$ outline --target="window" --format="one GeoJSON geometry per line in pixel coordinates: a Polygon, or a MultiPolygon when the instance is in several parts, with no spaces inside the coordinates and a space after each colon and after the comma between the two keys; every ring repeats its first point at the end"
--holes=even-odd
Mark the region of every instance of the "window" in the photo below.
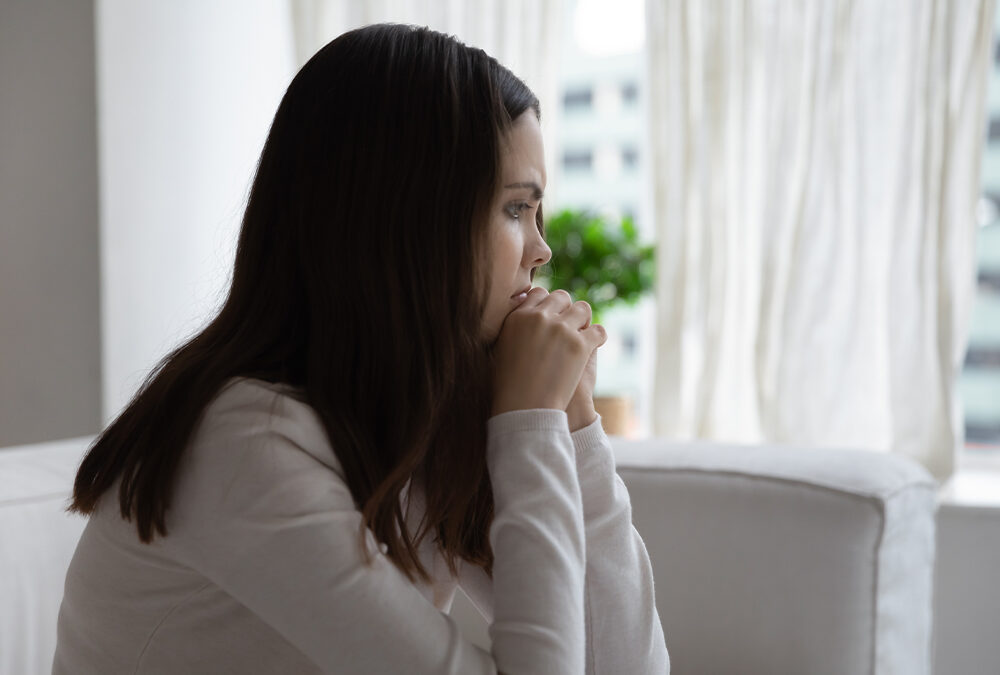
{"type": "Polygon", "coordinates": [[[622,340],[623,354],[627,357],[634,358],[637,354],[637,339],[634,331],[629,331],[623,335],[622,340]]]}
{"type": "Polygon", "coordinates": [[[964,424],[968,454],[979,456],[1000,455],[1000,97],[996,96],[1000,82],[1000,41],[998,41],[989,84],[991,94],[987,99],[988,126],[985,132],[986,140],[983,152],[981,197],[977,211],[976,262],[977,266],[976,294],[971,317],[968,345],[960,385],[965,417],[964,424]]]}
{"type": "Polygon", "coordinates": [[[593,152],[590,150],[579,150],[575,151],[568,151],[563,154],[563,167],[568,171],[590,171],[593,166],[593,152]]]}
{"type": "Polygon", "coordinates": [[[1000,119],[996,118],[991,118],[989,121],[987,136],[988,142],[992,143],[1000,140],[1000,119]]]}
{"type": "Polygon", "coordinates": [[[568,90],[563,94],[563,107],[566,112],[571,112],[590,109],[593,104],[593,90],[590,88],[580,88],[582,89],[568,90]]]}
{"type": "Polygon", "coordinates": [[[629,170],[635,170],[638,166],[638,151],[635,147],[627,146],[622,149],[622,167],[629,170]]]}
{"type": "Polygon", "coordinates": [[[621,98],[624,105],[635,105],[638,101],[639,88],[636,82],[627,82],[621,86],[621,98]]]}
{"type": "MultiPolygon", "coordinates": [[[[566,0],[567,16],[559,76],[563,106],[562,124],[556,131],[562,154],[556,168],[561,172],[550,181],[554,188],[546,213],[550,216],[565,208],[597,211],[614,223],[627,216],[634,221],[641,241],[648,242],[652,240],[652,227],[644,217],[646,205],[639,149],[645,145],[645,120],[640,98],[643,66],[644,13],[642,0],[620,0],[614,4],[596,0],[566,0]]],[[[627,433],[649,433],[652,383],[653,296],[648,295],[635,306],[618,305],[601,316],[610,338],[599,354],[596,394],[628,398],[633,415],[627,433]]]]}

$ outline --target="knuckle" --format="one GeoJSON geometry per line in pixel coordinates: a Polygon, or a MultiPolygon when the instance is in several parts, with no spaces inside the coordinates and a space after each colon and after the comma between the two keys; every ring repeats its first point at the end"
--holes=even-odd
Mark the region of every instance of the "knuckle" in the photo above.
{"type": "Polygon", "coordinates": [[[549,316],[544,312],[539,309],[535,309],[530,315],[530,319],[533,327],[538,330],[551,331],[552,327],[552,322],[549,316]]]}
{"type": "Polygon", "coordinates": [[[567,328],[565,332],[567,340],[567,347],[570,353],[574,355],[581,355],[586,349],[585,341],[580,334],[579,331],[567,328]]]}
{"type": "Polygon", "coordinates": [[[571,299],[571,298],[568,292],[562,289],[558,289],[551,292],[551,295],[558,297],[562,299],[571,299]]]}

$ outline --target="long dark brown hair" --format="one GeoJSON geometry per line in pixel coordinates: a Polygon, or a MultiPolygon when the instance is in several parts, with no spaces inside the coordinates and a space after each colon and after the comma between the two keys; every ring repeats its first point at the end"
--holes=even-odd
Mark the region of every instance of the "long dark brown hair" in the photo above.
{"type": "Polygon", "coordinates": [[[489,282],[484,273],[488,211],[499,182],[500,145],[513,120],[529,109],[539,116],[539,102],[523,82],[487,54],[427,28],[381,24],[344,33],[313,56],[293,79],[278,108],[257,168],[239,236],[231,288],[224,306],[209,325],[162,360],[121,414],[103,431],[83,461],[76,478],[71,510],[91,514],[103,494],[119,480],[118,502],[122,517],[135,522],[141,541],[167,535],[171,497],[179,463],[204,410],[229,378],[241,376],[297,386],[319,415],[363,518],[361,542],[367,526],[388,548],[388,556],[411,578],[429,578],[416,553],[421,538],[432,533],[454,574],[459,558],[492,571],[492,553],[488,538],[494,503],[485,463],[485,424],[491,404],[492,370],[489,349],[479,334],[489,282]],[[411,478],[418,478],[426,495],[426,513],[417,533],[408,532],[399,496],[411,478]]]}

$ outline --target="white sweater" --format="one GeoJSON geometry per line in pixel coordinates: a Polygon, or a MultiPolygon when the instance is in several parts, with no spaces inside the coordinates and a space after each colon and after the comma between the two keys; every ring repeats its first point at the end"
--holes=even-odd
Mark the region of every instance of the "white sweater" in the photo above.
{"type": "MultiPolygon", "coordinates": [[[[599,422],[570,435],[565,412],[554,410],[513,411],[489,419],[487,461],[495,498],[495,514],[490,533],[495,559],[492,581],[476,566],[463,565],[455,579],[427,537],[420,556],[435,579],[430,585],[412,583],[383,555],[369,531],[375,564],[366,567],[357,541],[361,518],[317,414],[288,387],[242,378],[231,380],[207,408],[181,464],[167,521],[169,535],[142,545],[131,523],[119,518],[116,488],[105,495],[85,529],[67,574],[53,670],[54,674],[307,673],[591,674],[619,675],[669,672],[669,661],[654,600],[651,566],[643,543],[632,526],[628,492],[615,472],[611,448],[599,422]],[[454,620],[446,614],[459,586],[491,623],[492,649],[490,653],[464,640],[454,620]]],[[[412,489],[414,521],[419,520],[421,497],[412,489]]]]}

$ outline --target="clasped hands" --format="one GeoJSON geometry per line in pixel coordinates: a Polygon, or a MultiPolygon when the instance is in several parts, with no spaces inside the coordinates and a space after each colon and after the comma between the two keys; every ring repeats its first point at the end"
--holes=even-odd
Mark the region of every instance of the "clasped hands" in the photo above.
{"type": "Polygon", "coordinates": [[[567,291],[557,290],[550,293],[538,286],[529,292],[521,303],[507,315],[494,348],[496,369],[493,414],[523,409],[544,408],[566,410],[571,433],[590,424],[598,418],[593,403],[593,392],[596,376],[596,350],[607,341],[607,334],[603,326],[591,323],[592,314],[589,304],[583,301],[573,302],[567,291]]]}

